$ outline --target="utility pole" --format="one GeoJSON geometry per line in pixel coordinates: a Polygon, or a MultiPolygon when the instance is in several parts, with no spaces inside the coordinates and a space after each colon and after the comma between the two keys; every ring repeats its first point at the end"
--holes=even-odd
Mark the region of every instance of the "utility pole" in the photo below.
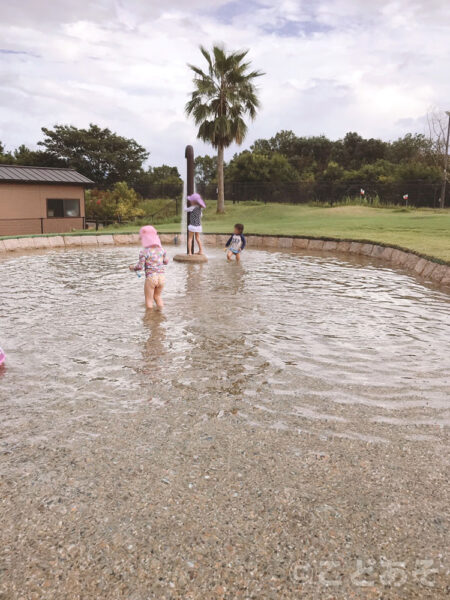
{"type": "Polygon", "coordinates": [[[446,142],[445,148],[444,169],[442,186],[440,202],[440,209],[444,208],[445,203],[446,189],[447,180],[448,160],[449,149],[450,133],[450,111],[446,111],[448,118],[448,126],[446,142]]]}

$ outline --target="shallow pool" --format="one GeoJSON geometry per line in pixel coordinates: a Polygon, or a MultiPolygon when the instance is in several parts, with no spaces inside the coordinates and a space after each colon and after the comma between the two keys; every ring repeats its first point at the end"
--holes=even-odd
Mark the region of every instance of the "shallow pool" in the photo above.
{"type": "MultiPolygon", "coordinates": [[[[388,505],[401,504],[417,482],[416,467],[426,453],[423,466],[436,472],[409,506],[411,540],[420,548],[423,520],[417,516],[421,503],[430,501],[444,469],[440,461],[449,423],[450,355],[450,296],[403,273],[394,271],[375,261],[283,252],[246,251],[241,266],[226,263],[224,252],[208,248],[209,262],[203,266],[172,263],[168,266],[164,312],[145,313],[141,280],[126,268],[136,258],[137,249],[116,247],[8,255],[0,260],[0,341],[8,360],[0,375],[2,474],[10,486],[3,544],[11,549],[15,524],[28,514],[23,543],[17,548],[16,567],[4,586],[19,585],[36,560],[36,579],[47,577],[58,594],[69,593],[65,573],[71,561],[59,565],[55,539],[62,545],[80,543],[79,528],[83,522],[92,536],[80,565],[94,573],[92,581],[80,577],[69,591],[113,598],[116,589],[141,593],[131,570],[119,585],[111,574],[97,590],[99,562],[96,543],[113,543],[108,561],[136,565],[132,548],[122,556],[122,545],[146,548],[145,523],[152,523],[152,540],[165,540],[163,579],[147,575],[160,591],[171,584],[178,559],[199,564],[192,547],[203,543],[201,524],[191,539],[178,532],[177,543],[168,532],[174,523],[186,532],[195,507],[221,540],[221,518],[230,523],[245,519],[262,496],[240,502],[243,481],[247,490],[261,487],[266,512],[275,506],[281,489],[290,489],[297,506],[323,494],[320,506],[332,506],[345,496],[347,509],[356,497],[361,506],[360,472],[351,471],[364,455],[371,469],[371,511],[377,514],[376,490],[385,485],[388,505]],[[314,483],[317,471],[295,475],[312,457],[316,460],[334,455],[342,478],[338,492],[331,471],[321,472],[320,494],[314,483]],[[119,493],[116,482],[132,476],[133,502],[150,511],[137,528],[131,521],[125,533],[121,524],[133,511],[123,485],[119,493]],[[184,495],[217,477],[217,487],[204,488],[205,508],[184,495]],[[228,491],[238,504],[236,510],[221,504],[228,491]],[[62,505],[66,512],[52,519],[62,505]]],[[[174,584],[181,594],[212,594],[208,577],[201,585],[190,578],[174,584]]],[[[295,584],[288,567],[295,562],[296,540],[289,541],[289,518],[286,527],[285,589],[295,584]]],[[[246,542],[251,548],[272,518],[263,516],[246,542]]],[[[255,595],[273,592],[269,578],[261,577],[255,595]]],[[[342,536],[342,546],[328,552],[343,554],[346,523],[332,525],[342,536]]],[[[313,527],[326,537],[329,527],[322,517],[313,527]]],[[[368,526],[366,520],[355,535],[363,545],[368,526]]],[[[409,545],[402,555],[400,532],[397,560],[414,553],[409,545]]],[[[228,576],[228,589],[237,590],[235,571],[228,576]]],[[[371,559],[373,552],[358,546],[360,554],[371,559]]],[[[373,547],[383,547],[382,540],[372,541],[373,547]]]]}
{"type": "Polygon", "coordinates": [[[242,266],[225,263],[223,253],[209,249],[210,263],[196,266],[173,263],[168,267],[164,314],[144,314],[142,281],[125,268],[136,256],[135,248],[57,251],[9,257],[0,263],[1,288],[0,341],[9,357],[1,380],[2,408],[16,428],[19,421],[32,422],[38,436],[49,436],[87,402],[95,402],[97,412],[125,410],[154,396],[177,403],[194,393],[219,409],[222,398],[236,395],[248,401],[248,419],[262,426],[296,428],[298,416],[306,417],[312,428],[326,422],[336,424],[337,434],[383,437],[382,423],[448,425],[445,402],[450,386],[448,367],[450,354],[450,297],[441,292],[425,287],[411,277],[388,269],[329,257],[257,251],[246,253],[242,266]],[[415,409],[408,418],[396,419],[393,411],[402,408],[415,409]]]}

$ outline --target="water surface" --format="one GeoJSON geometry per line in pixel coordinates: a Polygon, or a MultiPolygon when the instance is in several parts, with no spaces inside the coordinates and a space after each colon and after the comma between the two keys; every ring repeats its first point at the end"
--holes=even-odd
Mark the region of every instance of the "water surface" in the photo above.
{"type": "Polygon", "coordinates": [[[9,358],[1,378],[3,433],[10,431],[13,440],[18,423],[31,423],[28,435],[51,436],[68,420],[80,418],[86,404],[99,418],[104,413],[130,409],[154,396],[175,404],[185,401],[193,393],[220,410],[221,399],[237,395],[247,403],[248,421],[263,427],[299,427],[299,418],[313,430],[333,425],[334,435],[388,437],[392,426],[397,426],[405,436],[415,435],[415,425],[421,426],[421,434],[433,436],[436,427],[449,424],[448,406],[450,341],[449,297],[441,291],[427,287],[410,276],[371,264],[320,256],[258,251],[246,252],[242,266],[225,263],[223,253],[209,249],[210,262],[204,266],[173,263],[168,267],[164,314],[146,314],[143,305],[142,281],[125,269],[136,256],[135,248],[56,251],[12,256],[0,262],[1,297],[0,340],[9,358]]]}

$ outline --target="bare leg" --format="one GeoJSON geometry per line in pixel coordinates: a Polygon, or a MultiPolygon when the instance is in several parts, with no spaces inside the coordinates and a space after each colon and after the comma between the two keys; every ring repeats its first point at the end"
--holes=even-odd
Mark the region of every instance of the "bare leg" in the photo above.
{"type": "Polygon", "coordinates": [[[202,245],[200,233],[195,232],[195,238],[199,248],[199,250],[198,254],[203,254],[203,247],[202,245]]]}
{"type": "Polygon", "coordinates": [[[240,252],[235,255],[236,257],[236,262],[239,263],[240,263],[240,252]]]}
{"type": "Polygon", "coordinates": [[[191,255],[192,253],[192,242],[194,234],[193,232],[189,231],[188,234],[188,255],[191,255]]]}
{"type": "Polygon", "coordinates": [[[158,309],[163,309],[164,305],[161,295],[164,288],[164,285],[158,285],[154,290],[154,299],[156,303],[158,309]]]}
{"type": "Polygon", "coordinates": [[[146,279],[144,286],[145,300],[146,308],[151,310],[152,308],[153,310],[153,305],[154,295],[155,289],[149,279],[146,279]]]}
{"type": "Polygon", "coordinates": [[[228,251],[227,254],[227,261],[229,261],[229,263],[232,259],[233,253],[230,251],[228,251]]]}

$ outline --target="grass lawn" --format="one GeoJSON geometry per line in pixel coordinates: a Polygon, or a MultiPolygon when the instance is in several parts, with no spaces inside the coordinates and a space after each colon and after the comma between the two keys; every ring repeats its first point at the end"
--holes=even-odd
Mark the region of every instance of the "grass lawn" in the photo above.
{"type": "MultiPolygon", "coordinates": [[[[226,203],[226,215],[216,215],[213,201],[209,203],[204,215],[203,226],[204,232],[230,233],[235,222],[242,222],[245,226],[245,233],[299,235],[373,241],[400,246],[430,256],[450,262],[450,210],[383,208],[374,208],[359,206],[322,207],[305,205],[269,204],[265,205],[252,202],[245,202],[238,204],[226,203]]],[[[155,226],[162,232],[178,231],[180,226],[178,222],[167,222],[155,226]]],[[[121,231],[136,231],[135,227],[122,227],[121,231]]]]}

